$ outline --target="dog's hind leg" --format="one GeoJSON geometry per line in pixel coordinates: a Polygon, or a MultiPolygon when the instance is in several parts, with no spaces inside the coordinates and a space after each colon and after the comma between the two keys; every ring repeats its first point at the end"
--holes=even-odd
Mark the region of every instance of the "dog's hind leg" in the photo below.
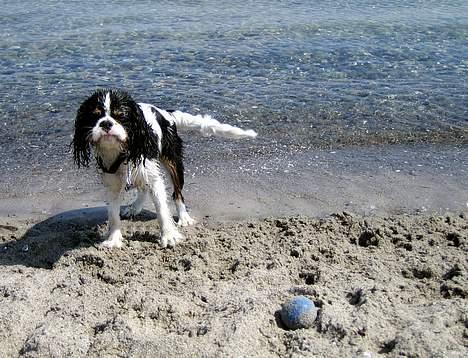
{"type": "Polygon", "coordinates": [[[185,226],[192,225],[196,222],[190,216],[187,211],[182,193],[182,191],[184,184],[184,169],[183,165],[182,160],[164,158],[162,162],[163,162],[164,166],[171,176],[171,180],[173,185],[173,192],[172,197],[175,203],[177,211],[178,216],[178,220],[177,224],[180,226],[185,226]]]}

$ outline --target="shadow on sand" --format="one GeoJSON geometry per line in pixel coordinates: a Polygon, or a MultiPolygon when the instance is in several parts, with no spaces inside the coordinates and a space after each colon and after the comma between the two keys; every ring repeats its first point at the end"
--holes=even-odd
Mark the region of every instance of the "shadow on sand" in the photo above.
{"type": "MultiPolygon", "coordinates": [[[[51,217],[32,226],[26,232],[21,238],[0,244],[0,265],[20,265],[37,268],[52,269],[57,261],[68,251],[77,248],[94,246],[98,244],[102,241],[102,233],[105,232],[105,226],[107,219],[107,211],[106,207],[95,207],[64,212],[51,217]]],[[[146,221],[155,219],[156,215],[148,211],[143,211],[138,217],[138,221],[146,221]]]]}

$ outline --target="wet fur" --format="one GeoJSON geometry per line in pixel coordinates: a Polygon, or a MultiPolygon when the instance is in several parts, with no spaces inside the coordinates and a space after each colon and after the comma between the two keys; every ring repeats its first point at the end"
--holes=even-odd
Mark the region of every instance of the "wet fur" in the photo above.
{"type": "Polygon", "coordinates": [[[126,92],[118,90],[98,90],[83,102],[77,113],[75,123],[75,133],[72,142],[74,161],[78,167],[86,167],[90,164],[93,151],[102,176],[103,182],[108,190],[109,210],[109,234],[103,245],[109,247],[122,247],[122,236],[120,232],[120,195],[128,179],[136,186],[139,192],[137,200],[126,212],[127,216],[137,215],[141,211],[145,198],[150,194],[158,211],[161,225],[161,246],[173,246],[183,238],[173,223],[171,214],[167,206],[164,182],[162,176],[161,163],[170,174],[174,190],[173,196],[179,216],[179,224],[188,225],[194,222],[186,211],[182,191],[184,183],[183,150],[183,143],[177,132],[176,124],[169,121],[153,106],[136,103],[126,92]],[[109,134],[107,143],[103,138],[107,136],[104,129],[108,123],[111,129],[117,128],[126,140],[109,134]],[[96,136],[97,142],[92,141],[96,136]]]}
{"type": "Polygon", "coordinates": [[[83,166],[88,166],[91,158],[91,152],[92,144],[89,139],[89,132],[100,118],[99,114],[95,112],[97,107],[103,107],[100,100],[106,93],[110,93],[111,99],[111,110],[118,110],[122,117],[121,123],[128,135],[128,142],[123,144],[122,151],[126,153],[129,161],[136,165],[148,158],[155,159],[159,158],[158,139],[144,118],[141,108],[138,105],[126,92],[118,90],[97,90],[93,95],[83,102],[78,111],[75,122],[75,135],[73,139],[72,144],[74,151],[74,160],[78,167],[83,166]]]}

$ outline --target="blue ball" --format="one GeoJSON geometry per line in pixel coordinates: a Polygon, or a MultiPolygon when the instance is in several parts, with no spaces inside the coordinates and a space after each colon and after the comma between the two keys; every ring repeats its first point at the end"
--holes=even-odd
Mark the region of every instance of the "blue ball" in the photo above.
{"type": "Polygon", "coordinates": [[[280,312],[281,318],[284,324],[290,329],[309,328],[313,325],[316,318],[318,309],[314,305],[313,301],[303,296],[297,296],[292,299],[283,305],[280,312]]]}

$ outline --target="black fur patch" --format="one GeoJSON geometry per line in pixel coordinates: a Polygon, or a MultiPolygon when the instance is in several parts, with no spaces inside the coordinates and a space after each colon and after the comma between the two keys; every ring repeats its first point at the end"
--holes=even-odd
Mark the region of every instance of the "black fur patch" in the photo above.
{"type": "Polygon", "coordinates": [[[164,158],[175,161],[183,159],[183,143],[182,139],[178,136],[176,125],[170,122],[164,118],[162,114],[158,112],[155,108],[151,107],[151,109],[157,120],[162,132],[162,136],[161,140],[162,148],[161,156],[164,158]]]}
{"type": "Polygon", "coordinates": [[[158,112],[155,108],[151,107],[151,109],[157,120],[162,132],[161,147],[162,147],[161,154],[161,160],[169,171],[174,187],[174,191],[173,195],[174,199],[178,198],[183,201],[183,197],[181,193],[184,183],[183,149],[183,140],[178,136],[176,125],[165,119],[162,114],[158,112]]]}

